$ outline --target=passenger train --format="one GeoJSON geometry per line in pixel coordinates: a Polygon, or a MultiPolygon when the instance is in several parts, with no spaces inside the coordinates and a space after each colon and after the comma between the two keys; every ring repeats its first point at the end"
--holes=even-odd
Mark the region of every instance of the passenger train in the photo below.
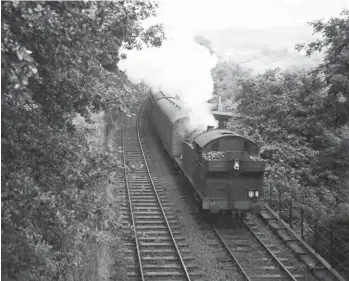
{"type": "Polygon", "coordinates": [[[265,162],[259,157],[260,147],[250,139],[241,136],[225,128],[209,128],[203,132],[196,133],[188,129],[189,117],[184,105],[179,98],[167,96],[161,92],[150,92],[150,102],[151,112],[150,121],[156,133],[167,152],[183,175],[189,182],[193,188],[195,196],[199,203],[201,209],[214,214],[231,212],[242,217],[248,212],[260,213],[263,206],[263,182],[265,167],[265,162]]]}

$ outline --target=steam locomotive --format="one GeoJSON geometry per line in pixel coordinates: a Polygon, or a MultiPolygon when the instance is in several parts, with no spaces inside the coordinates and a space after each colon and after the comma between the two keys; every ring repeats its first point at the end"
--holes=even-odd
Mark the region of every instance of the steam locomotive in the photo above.
{"type": "Polygon", "coordinates": [[[191,130],[186,130],[189,119],[188,113],[186,113],[184,104],[178,98],[167,96],[161,92],[150,92],[150,102],[151,112],[150,121],[165,149],[181,172],[187,179],[193,188],[195,196],[203,210],[213,214],[231,212],[242,217],[248,212],[260,213],[263,205],[263,182],[265,167],[265,163],[259,156],[260,149],[258,145],[249,139],[241,136],[225,128],[209,129],[203,132],[197,133],[191,130]]]}

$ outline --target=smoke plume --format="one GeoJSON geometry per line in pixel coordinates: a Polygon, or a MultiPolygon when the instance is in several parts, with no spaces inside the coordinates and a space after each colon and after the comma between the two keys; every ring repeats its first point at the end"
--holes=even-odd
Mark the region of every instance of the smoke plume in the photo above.
{"type": "Polygon", "coordinates": [[[207,101],[212,98],[213,88],[214,83],[211,74],[211,69],[217,64],[217,58],[205,47],[194,42],[194,35],[187,26],[182,28],[173,24],[170,26],[163,22],[167,39],[160,48],[148,48],[140,51],[134,50],[126,52],[128,58],[119,62],[120,69],[124,70],[130,80],[134,83],[144,82],[155,91],[162,90],[166,96],[178,96],[190,112],[190,123],[193,128],[206,128],[207,125],[216,126],[217,123],[210,111],[209,105],[207,101]]]}

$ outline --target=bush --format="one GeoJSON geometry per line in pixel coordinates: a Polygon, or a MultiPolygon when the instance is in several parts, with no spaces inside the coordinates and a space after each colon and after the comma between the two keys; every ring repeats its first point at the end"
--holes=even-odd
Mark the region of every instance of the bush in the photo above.
{"type": "Polygon", "coordinates": [[[140,48],[145,45],[160,46],[163,34],[160,26],[153,26],[144,31],[139,21],[155,13],[156,6],[152,1],[94,2],[1,2],[2,12],[2,153],[2,276],[18,280],[63,280],[85,264],[84,258],[90,251],[87,245],[104,241],[115,245],[121,233],[116,214],[111,213],[110,204],[115,206],[114,196],[110,202],[106,193],[115,183],[119,163],[112,151],[103,148],[103,137],[98,126],[93,125],[90,129],[76,128],[73,121],[79,113],[89,123],[96,112],[112,110],[124,113],[135,98],[136,89],[131,87],[124,74],[117,69],[117,63],[122,56],[119,52],[121,44],[128,48],[140,48]],[[101,220],[105,225],[96,228],[101,220]]]}

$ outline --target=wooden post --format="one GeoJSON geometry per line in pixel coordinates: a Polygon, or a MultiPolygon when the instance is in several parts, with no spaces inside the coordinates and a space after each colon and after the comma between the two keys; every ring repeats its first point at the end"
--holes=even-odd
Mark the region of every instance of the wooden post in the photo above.
{"type": "Polygon", "coordinates": [[[330,264],[332,268],[333,266],[333,223],[331,223],[330,228],[330,264]]]}
{"type": "Polygon", "coordinates": [[[282,191],[278,190],[279,196],[279,216],[281,216],[281,192],[282,191]]]}
{"type": "Polygon", "coordinates": [[[291,228],[293,228],[292,223],[292,207],[293,209],[292,200],[292,196],[291,194],[290,201],[289,216],[289,220],[290,220],[289,224],[291,228]]]}
{"type": "Polygon", "coordinates": [[[304,241],[304,208],[302,205],[301,212],[301,236],[304,241]]]}
{"type": "Polygon", "coordinates": [[[318,244],[317,246],[318,242],[318,232],[317,219],[314,219],[315,227],[315,238],[314,249],[315,251],[319,250],[317,248],[318,244]]]}

